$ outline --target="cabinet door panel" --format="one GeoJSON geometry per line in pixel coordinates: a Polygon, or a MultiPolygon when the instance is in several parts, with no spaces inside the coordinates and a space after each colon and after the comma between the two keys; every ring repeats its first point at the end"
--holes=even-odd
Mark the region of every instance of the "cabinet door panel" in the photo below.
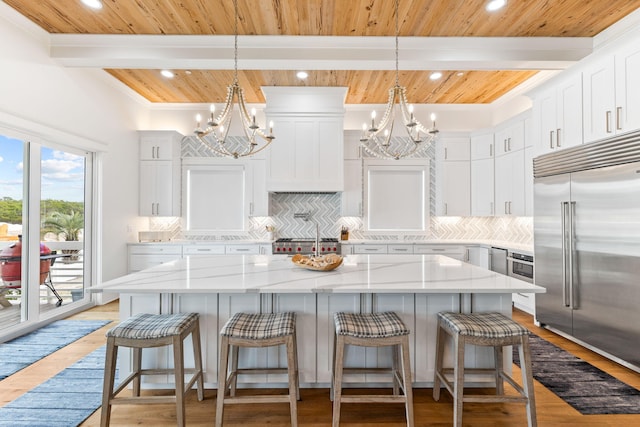
{"type": "Polygon", "coordinates": [[[613,134],[614,128],[613,117],[615,104],[614,79],[614,61],[610,58],[606,58],[588,69],[583,73],[584,95],[584,106],[583,110],[584,118],[584,137],[585,143],[608,137],[613,134]]]}
{"type": "Polygon", "coordinates": [[[615,66],[616,78],[615,82],[616,86],[616,110],[614,115],[615,127],[618,132],[628,132],[633,130],[640,129],[640,80],[638,77],[640,74],[640,50],[637,46],[633,46],[622,51],[616,54],[616,62],[615,66]]]}
{"type": "Polygon", "coordinates": [[[185,204],[186,232],[208,233],[219,231],[240,231],[245,229],[246,208],[248,204],[245,197],[245,189],[246,181],[244,165],[228,166],[208,165],[206,166],[185,166],[185,204]]]}
{"type": "Polygon", "coordinates": [[[419,165],[395,164],[391,161],[384,164],[367,164],[366,187],[367,229],[379,231],[397,230],[414,231],[425,231],[428,220],[427,210],[429,181],[428,172],[428,160],[419,165]]]}
{"type": "Polygon", "coordinates": [[[485,159],[475,160],[471,162],[471,215],[476,216],[490,216],[494,214],[494,158],[487,158],[485,159]]]}
{"type": "Polygon", "coordinates": [[[443,193],[443,205],[441,215],[456,216],[466,216],[470,215],[470,161],[448,161],[443,164],[444,169],[443,180],[444,178],[443,193]]]}

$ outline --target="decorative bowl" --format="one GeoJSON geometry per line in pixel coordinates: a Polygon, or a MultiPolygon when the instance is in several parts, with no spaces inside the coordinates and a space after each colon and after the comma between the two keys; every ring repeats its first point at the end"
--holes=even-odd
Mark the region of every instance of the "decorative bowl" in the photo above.
{"type": "Polygon", "coordinates": [[[297,254],[292,257],[293,264],[299,267],[316,271],[330,271],[335,269],[341,265],[343,261],[343,257],[336,254],[330,254],[319,256],[309,256],[297,254]]]}

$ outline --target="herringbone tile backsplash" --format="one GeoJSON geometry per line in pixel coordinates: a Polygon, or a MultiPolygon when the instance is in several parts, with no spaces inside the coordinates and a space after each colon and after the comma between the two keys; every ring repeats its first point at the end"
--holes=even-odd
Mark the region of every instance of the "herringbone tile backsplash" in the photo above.
{"type": "MultiPolygon", "coordinates": [[[[341,193],[271,193],[270,198],[270,217],[250,217],[249,228],[246,233],[210,236],[188,236],[192,240],[220,240],[265,239],[269,238],[265,227],[270,226],[275,228],[275,237],[314,238],[317,226],[321,237],[339,237],[342,226],[350,228],[350,239],[391,240],[430,240],[434,239],[491,240],[499,240],[522,244],[531,244],[533,240],[533,222],[531,217],[435,217],[436,176],[435,169],[435,150],[431,147],[426,156],[431,160],[430,181],[430,226],[428,231],[422,235],[383,234],[370,234],[365,231],[362,217],[341,217],[341,193]],[[309,213],[309,221],[295,217],[295,213],[309,213]]],[[[171,231],[173,239],[182,238],[180,218],[165,218],[159,219],[149,218],[149,230],[171,231]]],[[[213,153],[186,137],[182,145],[182,157],[210,157],[213,153]]]]}

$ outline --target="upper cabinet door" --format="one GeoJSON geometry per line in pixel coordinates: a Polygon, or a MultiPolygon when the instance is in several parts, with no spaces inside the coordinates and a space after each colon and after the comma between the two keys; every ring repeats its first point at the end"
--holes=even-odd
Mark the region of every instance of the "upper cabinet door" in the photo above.
{"type": "Polygon", "coordinates": [[[583,75],[583,82],[584,106],[583,110],[584,118],[584,137],[585,143],[605,138],[614,135],[615,131],[614,115],[615,113],[615,102],[614,61],[613,57],[606,57],[584,70],[583,75]]]}
{"type": "Polygon", "coordinates": [[[625,48],[616,54],[615,58],[616,110],[614,115],[615,121],[615,128],[617,132],[629,132],[640,128],[640,48],[637,44],[625,48]]]}
{"type": "Polygon", "coordinates": [[[180,144],[182,137],[179,133],[172,131],[140,131],[139,141],[140,155],[140,160],[175,160],[180,158],[180,144]]]}

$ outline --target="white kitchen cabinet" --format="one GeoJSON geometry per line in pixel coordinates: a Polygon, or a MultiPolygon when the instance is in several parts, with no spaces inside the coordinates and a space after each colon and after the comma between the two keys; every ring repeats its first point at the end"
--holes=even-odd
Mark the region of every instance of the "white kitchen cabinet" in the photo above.
{"type": "Polygon", "coordinates": [[[583,71],[584,87],[584,137],[585,143],[640,129],[640,100],[638,96],[640,89],[637,76],[640,75],[640,47],[636,45],[626,45],[590,65],[583,71]]]}
{"type": "Polygon", "coordinates": [[[559,149],[563,149],[582,144],[583,140],[582,107],[582,74],[575,73],[557,83],[539,95],[534,101],[534,108],[539,118],[539,137],[536,146],[536,154],[541,155],[559,149]]]}
{"type": "Polygon", "coordinates": [[[413,254],[413,245],[411,244],[388,244],[387,247],[387,253],[390,254],[413,254]]]}
{"type": "Polygon", "coordinates": [[[139,216],[180,216],[180,147],[181,135],[172,131],[141,131],[139,138],[140,151],[139,178],[139,216]]]}
{"type": "Polygon", "coordinates": [[[183,257],[192,256],[202,256],[221,255],[225,254],[225,244],[193,244],[191,245],[184,245],[182,251],[183,257]]]}
{"type": "Polygon", "coordinates": [[[255,255],[260,254],[260,246],[253,244],[227,244],[225,252],[226,254],[243,255],[255,255]]]}
{"type": "Polygon", "coordinates": [[[128,273],[139,271],[158,265],[176,260],[182,258],[182,245],[176,244],[128,244],[128,273]]]}
{"type": "Polygon", "coordinates": [[[524,156],[524,150],[518,150],[501,155],[496,157],[495,162],[495,216],[525,216],[525,209],[524,156]]]}
{"type": "Polygon", "coordinates": [[[184,196],[183,207],[183,232],[187,235],[210,235],[222,232],[236,232],[243,231],[247,228],[252,192],[251,188],[250,169],[247,162],[239,162],[233,159],[200,159],[191,161],[183,165],[184,196]]]}
{"type": "Polygon", "coordinates": [[[429,196],[429,159],[414,159],[392,160],[366,159],[364,165],[365,225],[366,231],[385,232],[427,232],[429,220],[428,210],[429,196]]]}
{"type": "Polygon", "coordinates": [[[437,178],[436,201],[436,213],[440,216],[470,216],[470,142],[468,136],[443,136],[438,142],[436,148],[436,172],[437,178]]]}
{"type": "Polygon", "coordinates": [[[495,156],[499,156],[511,152],[517,151],[524,148],[525,142],[524,119],[518,119],[496,129],[494,138],[495,148],[495,156]]]}
{"type": "Polygon", "coordinates": [[[180,159],[180,150],[182,135],[174,131],[139,131],[139,160],[169,160],[171,161],[180,159]]]}
{"type": "Polygon", "coordinates": [[[353,245],[353,254],[386,254],[388,250],[386,244],[365,244],[361,245],[353,245]]]}
{"type": "Polygon", "coordinates": [[[345,159],[344,162],[344,190],[341,195],[341,215],[344,216],[361,217],[363,214],[363,164],[362,160],[345,159]]]}
{"type": "Polygon", "coordinates": [[[262,217],[269,216],[269,194],[267,190],[266,179],[266,159],[251,159],[249,163],[249,170],[251,178],[251,186],[248,190],[251,198],[249,202],[249,216],[254,217],[262,217]]]}
{"type": "Polygon", "coordinates": [[[414,254],[435,255],[442,255],[446,256],[462,261],[466,261],[467,255],[466,247],[459,245],[433,244],[414,244],[414,254]]]}
{"type": "Polygon", "coordinates": [[[615,78],[616,100],[616,111],[618,123],[616,123],[616,129],[620,132],[627,132],[640,129],[640,77],[640,48],[637,43],[622,47],[615,54],[615,78]]]}
{"type": "Polygon", "coordinates": [[[470,171],[470,161],[446,161],[442,163],[444,168],[442,172],[442,194],[441,203],[437,203],[437,214],[440,216],[469,216],[471,212],[470,209],[470,188],[471,184],[470,171]]]}
{"type": "Polygon", "coordinates": [[[344,130],[344,160],[360,160],[363,156],[363,151],[360,140],[362,133],[360,130],[344,130]]]}
{"type": "Polygon", "coordinates": [[[466,261],[471,264],[487,269],[489,269],[489,248],[480,246],[470,246],[466,248],[467,252],[467,257],[466,261]]]}
{"type": "Polygon", "coordinates": [[[471,163],[470,167],[471,211],[471,216],[490,216],[494,215],[494,136],[493,132],[489,132],[471,136],[471,163]]]}

